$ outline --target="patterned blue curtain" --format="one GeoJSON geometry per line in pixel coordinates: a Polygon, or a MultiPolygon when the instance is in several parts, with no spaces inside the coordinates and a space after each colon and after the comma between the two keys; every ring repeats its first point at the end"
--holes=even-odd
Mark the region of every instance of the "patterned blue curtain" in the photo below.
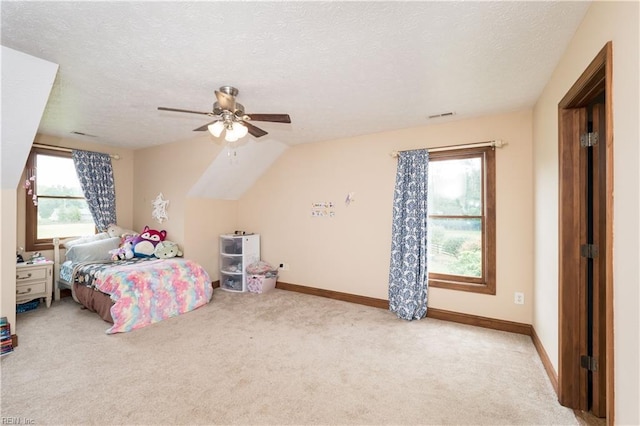
{"type": "Polygon", "coordinates": [[[393,209],[392,242],[389,281],[389,309],[400,318],[407,320],[420,319],[426,315],[427,309],[427,195],[428,164],[429,156],[427,150],[414,150],[399,153],[393,209]]]}
{"type": "Polygon", "coordinates": [[[95,224],[99,231],[104,231],[110,223],[116,223],[116,206],[115,189],[113,173],[110,155],[101,153],[77,150],[72,150],[72,156],[80,183],[95,224]]]}

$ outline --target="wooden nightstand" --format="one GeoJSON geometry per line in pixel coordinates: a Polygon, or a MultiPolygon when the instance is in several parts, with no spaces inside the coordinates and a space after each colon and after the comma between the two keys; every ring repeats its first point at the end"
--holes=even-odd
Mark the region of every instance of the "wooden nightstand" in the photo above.
{"type": "Polygon", "coordinates": [[[37,298],[45,298],[47,308],[51,306],[53,287],[53,266],[54,262],[50,261],[35,263],[20,263],[16,264],[16,303],[22,303],[30,301],[37,298]]]}

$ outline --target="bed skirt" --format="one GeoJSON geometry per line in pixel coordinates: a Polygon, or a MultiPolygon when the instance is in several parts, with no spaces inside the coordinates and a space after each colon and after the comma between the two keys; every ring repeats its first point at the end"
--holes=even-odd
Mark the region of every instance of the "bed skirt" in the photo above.
{"type": "Polygon", "coordinates": [[[114,303],[108,295],[99,291],[77,283],[73,283],[75,294],[79,302],[90,311],[95,312],[105,321],[113,324],[113,321],[110,310],[114,303]]]}

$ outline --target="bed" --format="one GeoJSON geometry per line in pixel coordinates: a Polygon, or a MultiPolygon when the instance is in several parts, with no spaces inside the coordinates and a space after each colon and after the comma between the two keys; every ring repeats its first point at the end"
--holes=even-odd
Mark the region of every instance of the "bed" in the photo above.
{"type": "Polygon", "coordinates": [[[209,276],[202,266],[193,261],[177,257],[165,259],[159,259],[154,257],[123,260],[112,260],[108,252],[119,245],[120,237],[110,237],[99,234],[95,236],[62,240],[54,238],[54,300],[60,300],[60,289],[70,289],[74,300],[90,311],[95,312],[104,320],[112,324],[105,332],[109,334],[131,331],[193,310],[208,303],[212,299],[213,289],[209,276]],[[63,257],[60,249],[66,249],[63,257]]]}

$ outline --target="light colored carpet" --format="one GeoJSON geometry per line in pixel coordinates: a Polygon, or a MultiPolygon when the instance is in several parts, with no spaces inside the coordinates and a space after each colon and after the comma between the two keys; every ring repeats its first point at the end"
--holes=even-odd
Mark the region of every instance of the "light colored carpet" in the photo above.
{"type": "Polygon", "coordinates": [[[125,334],[105,335],[108,325],[95,314],[82,309],[69,298],[18,316],[19,348],[1,360],[2,387],[1,416],[32,420],[37,424],[382,424],[408,425],[429,424],[578,424],[572,411],[559,405],[530,337],[429,319],[406,323],[385,310],[275,289],[266,294],[235,294],[216,289],[211,304],[190,313],[125,334]]]}

